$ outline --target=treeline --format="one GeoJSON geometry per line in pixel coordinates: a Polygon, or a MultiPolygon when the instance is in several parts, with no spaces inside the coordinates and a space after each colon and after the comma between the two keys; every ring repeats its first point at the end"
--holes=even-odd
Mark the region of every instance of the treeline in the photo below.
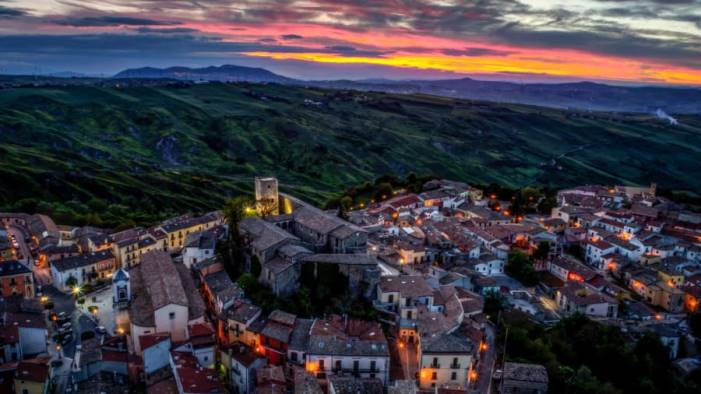
{"type": "Polygon", "coordinates": [[[92,226],[120,230],[138,226],[149,226],[169,217],[176,216],[183,213],[167,209],[160,210],[147,200],[141,201],[134,198],[132,202],[120,203],[110,203],[100,198],[92,198],[86,202],[71,200],[63,202],[42,200],[33,198],[26,198],[0,207],[0,211],[44,214],[49,216],[58,224],[64,224],[78,226],[92,226]]]}
{"type": "Polygon", "coordinates": [[[674,368],[669,352],[656,335],[648,333],[635,340],[629,339],[618,327],[602,324],[591,320],[582,315],[575,315],[563,319],[551,329],[531,322],[525,315],[515,312],[501,314],[499,340],[503,346],[506,340],[506,361],[527,362],[545,365],[549,375],[549,391],[553,393],[578,394],[636,394],[640,393],[661,394],[689,394],[701,392],[701,369],[697,369],[685,377],[680,376],[674,368]]]}
{"type": "Polygon", "coordinates": [[[355,208],[362,208],[370,204],[383,201],[391,198],[400,191],[419,193],[423,192],[423,185],[428,181],[440,178],[435,175],[418,175],[412,172],[403,177],[389,174],[383,175],[377,178],[372,182],[366,182],[360,185],[350,187],[340,194],[341,195],[328,201],[325,205],[326,209],[342,208],[347,210],[355,208]]]}

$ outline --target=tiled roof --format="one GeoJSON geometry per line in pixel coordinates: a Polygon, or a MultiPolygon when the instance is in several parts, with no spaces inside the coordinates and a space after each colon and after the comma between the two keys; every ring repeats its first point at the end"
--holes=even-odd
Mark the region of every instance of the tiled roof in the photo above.
{"type": "Polygon", "coordinates": [[[59,271],[65,271],[95,264],[99,262],[115,258],[111,250],[104,250],[102,251],[63,258],[53,262],[50,264],[59,271]]]}
{"type": "Polygon", "coordinates": [[[513,380],[527,382],[544,383],[548,383],[548,376],[546,368],[544,366],[536,364],[527,364],[523,363],[505,362],[503,370],[503,379],[513,380]]]}

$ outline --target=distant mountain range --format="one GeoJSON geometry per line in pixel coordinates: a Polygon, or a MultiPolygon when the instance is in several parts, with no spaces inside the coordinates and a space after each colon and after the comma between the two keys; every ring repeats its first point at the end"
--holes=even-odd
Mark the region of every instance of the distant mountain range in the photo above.
{"type": "Polygon", "coordinates": [[[297,82],[296,80],[281,76],[264,69],[232,65],[222,65],[221,67],[213,66],[202,68],[172,67],[163,69],[148,67],[125,70],[115,75],[114,78],[146,78],[150,79],[159,78],[196,81],[216,81],[227,82],[236,81],[259,82],[292,83],[297,82]]]}
{"type": "Polygon", "coordinates": [[[535,84],[477,80],[469,78],[446,80],[418,80],[398,81],[378,79],[371,79],[359,81],[344,80],[326,81],[305,81],[285,77],[261,68],[255,68],[231,65],[224,65],[219,67],[193,68],[184,67],[131,69],[118,73],[114,78],[161,78],[197,81],[228,81],[266,82],[340,89],[410,94],[418,93],[466,99],[525,104],[558,108],[571,108],[583,110],[625,112],[656,113],[659,108],[667,113],[688,114],[701,114],[701,89],[668,87],[640,87],[618,86],[589,82],[550,84],[541,83],[535,84]]]}

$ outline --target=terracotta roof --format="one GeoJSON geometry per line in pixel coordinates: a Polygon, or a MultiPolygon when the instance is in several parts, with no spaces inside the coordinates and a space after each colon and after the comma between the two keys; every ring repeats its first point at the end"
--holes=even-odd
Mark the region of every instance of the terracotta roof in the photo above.
{"type": "Polygon", "coordinates": [[[155,333],[153,334],[142,335],[138,338],[140,346],[142,351],[161,342],[165,341],[170,339],[170,333],[155,333]]]}
{"type": "Polygon", "coordinates": [[[410,297],[429,296],[433,294],[433,289],[428,285],[423,277],[419,276],[399,275],[401,276],[382,276],[380,284],[380,288],[382,292],[398,292],[405,297],[410,297]]]}

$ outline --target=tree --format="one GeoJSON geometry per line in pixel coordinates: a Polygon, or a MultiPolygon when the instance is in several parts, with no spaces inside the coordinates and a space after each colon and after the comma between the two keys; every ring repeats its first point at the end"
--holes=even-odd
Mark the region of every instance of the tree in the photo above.
{"type": "Polygon", "coordinates": [[[538,259],[540,260],[545,259],[547,258],[550,251],[550,243],[546,241],[540,241],[536,249],[533,253],[532,255],[534,259],[538,259]]]}
{"type": "Polygon", "coordinates": [[[510,276],[514,277],[526,286],[533,286],[538,283],[538,275],[527,255],[520,251],[515,251],[509,254],[507,263],[504,271],[510,276]]]}
{"type": "Polygon", "coordinates": [[[240,231],[240,222],[246,217],[250,215],[250,200],[242,195],[231,199],[227,200],[222,210],[228,225],[227,240],[225,244],[225,253],[223,253],[224,262],[231,276],[236,278],[242,273],[245,260],[245,240],[240,231]]]}
{"type": "Polygon", "coordinates": [[[77,286],[78,282],[76,278],[72,275],[68,277],[65,282],[65,287],[69,288],[73,288],[77,286]]]}
{"type": "Polygon", "coordinates": [[[262,270],[262,267],[260,262],[257,256],[256,257],[255,255],[251,257],[251,264],[250,271],[254,278],[258,278],[259,277],[262,270]]]}

